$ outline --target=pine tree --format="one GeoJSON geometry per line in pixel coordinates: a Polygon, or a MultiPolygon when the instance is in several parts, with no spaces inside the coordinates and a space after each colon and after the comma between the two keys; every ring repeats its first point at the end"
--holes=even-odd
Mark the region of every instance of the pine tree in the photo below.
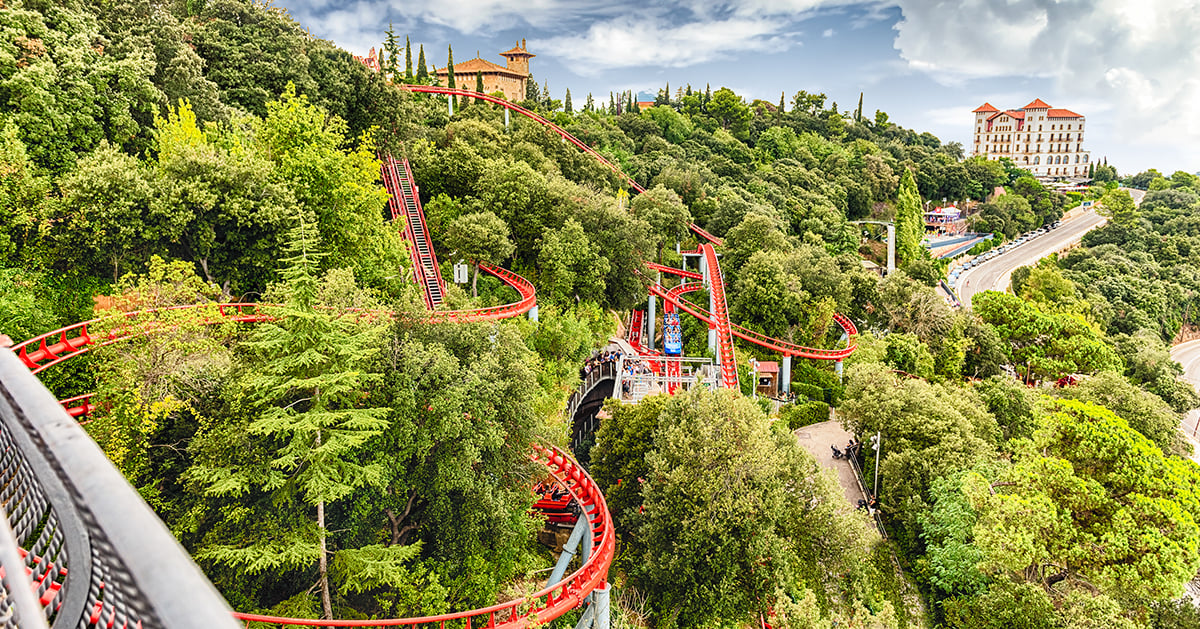
{"type": "Polygon", "coordinates": [[[594,112],[595,108],[594,98],[591,92],[589,92],[586,100],[585,107],[585,111],[590,112],[594,112]]]}
{"type": "Polygon", "coordinates": [[[614,97],[613,92],[610,91],[610,98],[609,113],[612,115],[616,115],[618,112],[617,106],[614,97]]]}
{"type": "Polygon", "coordinates": [[[685,95],[687,96],[691,96],[693,94],[692,87],[688,82],[686,89],[685,95]]]}
{"type": "Polygon", "coordinates": [[[381,47],[378,51],[377,55],[380,71],[383,72],[386,67],[386,57],[384,49],[381,47]]]}
{"type": "Polygon", "coordinates": [[[631,90],[628,94],[629,94],[629,111],[634,114],[640,114],[640,106],[637,101],[636,96],[631,90]]]}
{"type": "Polygon", "coordinates": [[[564,106],[564,111],[569,114],[573,113],[573,107],[570,89],[568,88],[565,93],[564,106]]]}
{"type": "MultiPolygon", "coordinates": [[[[319,304],[317,229],[302,219],[289,235],[288,257],[283,272],[284,305],[271,309],[272,320],[255,327],[244,347],[250,369],[237,381],[238,397],[251,419],[240,433],[241,448],[225,448],[228,460],[199,462],[188,473],[209,495],[235,501],[244,497],[272,505],[271,513],[255,524],[260,530],[245,543],[214,544],[201,548],[196,556],[245,573],[310,571],[315,562],[324,620],[333,618],[329,565],[331,555],[347,580],[364,579],[376,586],[401,584],[406,573],[402,564],[417,555],[419,545],[331,549],[325,508],[346,498],[359,488],[379,487],[384,473],[379,464],[362,464],[367,443],[387,429],[389,408],[362,406],[368,392],[382,382],[382,374],[375,370],[375,358],[387,332],[386,325],[332,310],[319,304]],[[247,447],[262,455],[248,465],[237,458],[247,447]],[[266,492],[271,500],[254,499],[254,492],[266,492]]],[[[227,526],[245,525],[243,516],[228,515],[227,526]]],[[[200,438],[212,439],[229,433],[215,431],[200,438]]]]}
{"type": "Polygon", "coordinates": [[[781,91],[781,95],[780,100],[775,113],[775,121],[778,125],[782,120],[785,109],[785,93],[781,91]]]}
{"type": "Polygon", "coordinates": [[[411,50],[411,44],[409,36],[406,35],[405,60],[405,83],[412,83],[414,77],[411,50]]]}
{"type": "Polygon", "coordinates": [[[895,224],[896,228],[896,250],[899,260],[903,263],[915,261],[921,257],[922,249],[921,243],[924,236],[924,225],[920,198],[912,172],[905,167],[899,186],[895,224]]]}
{"type": "Polygon", "coordinates": [[[863,100],[863,92],[860,92],[860,96],[857,108],[854,117],[854,121],[857,123],[861,122],[862,118],[863,100]]]}
{"type": "Polygon", "coordinates": [[[423,48],[423,43],[419,47],[419,52],[418,63],[415,77],[418,83],[426,83],[428,79],[428,72],[426,64],[425,54],[423,48]]]}
{"type": "Polygon", "coordinates": [[[394,81],[398,70],[397,61],[399,54],[398,44],[391,21],[389,22],[384,45],[387,55],[387,65],[381,67],[385,72],[385,76],[394,81]]]}
{"type": "Polygon", "coordinates": [[[703,104],[707,105],[706,104],[711,101],[711,89],[709,84],[706,84],[706,88],[703,101],[703,104]]]}
{"type": "Polygon", "coordinates": [[[543,83],[539,97],[538,102],[539,106],[544,108],[548,107],[550,99],[550,93],[547,80],[543,83]]]}

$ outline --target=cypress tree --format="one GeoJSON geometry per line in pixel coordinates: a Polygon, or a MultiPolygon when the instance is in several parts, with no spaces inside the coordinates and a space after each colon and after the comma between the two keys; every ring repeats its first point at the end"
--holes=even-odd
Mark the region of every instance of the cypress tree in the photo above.
{"type": "Polygon", "coordinates": [[[640,107],[637,101],[635,94],[631,91],[629,91],[629,112],[636,114],[640,113],[640,107]]]}
{"type": "Polygon", "coordinates": [[[616,102],[614,98],[613,92],[610,91],[610,99],[609,112],[612,116],[617,114],[617,107],[616,102]]]}
{"type": "Polygon", "coordinates": [[[781,95],[779,103],[776,110],[775,119],[777,123],[781,121],[785,110],[785,93],[781,91],[781,95]]]}
{"type": "Polygon", "coordinates": [[[863,98],[863,92],[860,92],[860,96],[855,114],[854,119],[856,123],[861,122],[862,118],[863,98]]]}
{"type": "Polygon", "coordinates": [[[381,47],[378,52],[377,55],[380,71],[383,72],[386,67],[386,57],[384,49],[381,47]]]}
{"type": "Polygon", "coordinates": [[[411,44],[409,36],[406,35],[405,62],[405,81],[411,83],[414,79],[411,49],[411,44]]]}
{"type": "Polygon", "coordinates": [[[899,185],[895,223],[896,231],[896,250],[899,260],[905,264],[921,258],[921,244],[924,234],[924,227],[920,197],[911,171],[903,167],[904,172],[899,185]]]}
{"type": "Polygon", "coordinates": [[[685,95],[687,96],[691,96],[693,92],[690,83],[688,83],[686,87],[686,90],[685,95]]]}
{"type": "Polygon", "coordinates": [[[706,104],[711,101],[711,89],[709,84],[706,84],[706,88],[704,96],[703,104],[707,105],[706,104]]]}
{"type": "Polygon", "coordinates": [[[595,104],[594,103],[594,97],[590,91],[587,96],[585,107],[585,111],[590,112],[594,111],[595,104]]]}
{"type": "Polygon", "coordinates": [[[543,84],[539,98],[539,106],[546,107],[548,106],[550,99],[550,93],[548,85],[548,79],[543,84]]]}
{"type": "Polygon", "coordinates": [[[564,111],[569,114],[573,113],[573,107],[570,89],[568,88],[565,93],[564,106],[564,111]]]}
{"type": "Polygon", "coordinates": [[[484,94],[484,84],[483,80],[482,71],[478,69],[476,76],[475,90],[477,93],[484,94]]]}
{"type": "Polygon", "coordinates": [[[419,55],[416,76],[417,83],[425,83],[428,78],[428,71],[426,65],[425,55],[423,49],[423,43],[419,47],[419,55]]]}
{"type": "MultiPolygon", "coordinates": [[[[452,50],[452,46],[448,46],[448,61],[447,65],[448,73],[448,83],[447,87],[450,89],[456,89],[453,57],[452,50]]],[[[453,101],[455,100],[455,96],[451,95],[448,97],[453,101]]]]}

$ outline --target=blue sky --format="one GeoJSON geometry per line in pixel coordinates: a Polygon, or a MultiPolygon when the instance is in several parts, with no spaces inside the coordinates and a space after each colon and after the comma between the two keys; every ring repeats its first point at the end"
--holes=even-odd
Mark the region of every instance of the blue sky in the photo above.
{"type": "Polygon", "coordinates": [[[969,146],[973,109],[987,100],[1000,109],[1021,107],[1036,98],[1087,116],[1086,148],[1126,174],[1146,169],[1200,171],[1200,37],[1200,0],[907,0],[848,2],[842,0],[648,1],[615,0],[602,4],[577,0],[275,0],[313,33],[360,55],[381,42],[390,20],[397,34],[411,36],[414,48],[423,43],[430,63],[445,65],[447,45],[453,45],[458,62],[476,55],[503,64],[497,53],[526,38],[534,77],[560,99],[567,88],[580,106],[589,92],[607,101],[607,93],[632,89],[653,93],[663,86],[730,87],[746,98],[778,102],[781,91],[790,99],[799,90],[823,92],[843,110],[852,109],[863,91],[865,113],[884,109],[895,123],[969,146]]]}

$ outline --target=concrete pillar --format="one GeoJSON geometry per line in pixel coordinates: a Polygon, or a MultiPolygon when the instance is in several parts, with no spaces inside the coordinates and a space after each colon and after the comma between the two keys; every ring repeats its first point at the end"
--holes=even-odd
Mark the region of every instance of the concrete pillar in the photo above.
{"type": "Polygon", "coordinates": [[[886,271],[887,275],[891,275],[896,269],[896,229],[894,223],[886,224],[888,241],[887,246],[887,267],[886,271]]]}
{"type": "Polygon", "coordinates": [[[538,322],[538,308],[535,304],[528,312],[528,318],[534,322],[538,322]]]}
{"type": "Polygon", "coordinates": [[[504,109],[504,125],[507,130],[510,126],[510,111],[506,106],[504,109]]]}
{"type": "Polygon", "coordinates": [[[785,393],[790,392],[790,387],[791,367],[792,357],[785,355],[783,358],[781,372],[780,376],[782,380],[782,389],[785,393]]]}
{"type": "Polygon", "coordinates": [[[455,97],[452,95],[448,95],[448,112],[450,117],[453,117],[454,111],[455,97]]]}
{"type": "MultiPolygon", "coordinates": [[[[643,344],[650,350],[654,350],[656,319],[656,295],[650,294],[648,301],[647,335],[643,344]]],[[[661,273],[657,281],[661,284],[661,273]]]]}
{"type": "Polygon", "coordinates": [[[844,369],[842,360],[838,360],[835,364],[835,373],[839,379],[839,382],[842,378],[844,369]]]}

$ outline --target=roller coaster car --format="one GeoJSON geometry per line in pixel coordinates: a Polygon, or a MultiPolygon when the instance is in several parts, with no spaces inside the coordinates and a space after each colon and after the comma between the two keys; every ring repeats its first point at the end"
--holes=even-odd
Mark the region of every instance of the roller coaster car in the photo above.
{"type": "Polygon", "coordinates": [[[574,502],[570,494],[558,484],[542,484],[535,488],[535,492],[540,496],[533,505],[533,509],[544,514],[547,522],[559,524],[574,524],[578,519],[580,512],[578,505],[574,502]]]}

